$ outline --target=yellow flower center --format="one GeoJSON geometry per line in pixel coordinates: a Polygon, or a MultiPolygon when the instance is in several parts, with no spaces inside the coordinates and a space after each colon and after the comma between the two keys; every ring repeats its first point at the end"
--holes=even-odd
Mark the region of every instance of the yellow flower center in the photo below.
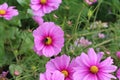
{"type": "Polygon", "coordinates": [[[40,0],[41,5],[42,4],[46,4],[47,2],[47,0],[40,0]]]}
{"type": "Polygon", "coordinates": [[[95,74],[95,72],[96,74],[99,70],[97,66],[91,66],[90,69],[91,72],[95,74]]]}
{"type": "Polygon", "coordinates": [[[50,45],[52,43],[52,39],[50,37],[46,37],[45,42],[46,45],[50,45]]]}
{"type": "Polygon", "coordinates": [[[66,78],[68,75],[68,71],[64,70],[60,71],[62,72],[62,75],[63,73],[66,78]]]}
{"type": "Polygon", "coordinates": [[[0,10],[0,15],[2,15],[6,14],[6,11],[4,10],[0,10]]]}

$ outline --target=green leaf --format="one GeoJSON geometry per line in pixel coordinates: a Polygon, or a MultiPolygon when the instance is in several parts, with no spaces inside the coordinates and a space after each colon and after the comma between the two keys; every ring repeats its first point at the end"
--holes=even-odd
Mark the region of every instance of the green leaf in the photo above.
{"type": "Polygon", "coordinates": [[[17,0],[18,3],[25,8],[25,7],[29,7],[29,1],[31,0],[17,0]]]}

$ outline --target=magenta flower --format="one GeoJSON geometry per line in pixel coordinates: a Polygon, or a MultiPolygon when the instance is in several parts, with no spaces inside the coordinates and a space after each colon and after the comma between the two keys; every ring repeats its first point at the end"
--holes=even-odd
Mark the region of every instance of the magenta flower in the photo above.
{"type": "Polygon", "coordinates": [[[98,37],[102,39],[105,38],[105,34],[102,33],[98,33],[98,37]]]}
{"type": "Polygon", "coordinates": [[[41,25],[44,21],[42,17],[37,16],[33,16],[33,21],[34,19],[37,24],[38,22],[38,25],[41,25]]]}
{"type": "Polygon", "coordinates": [[[90,5],[91,5],[97,2],[97,0],[85,0],[86,3],[90,5]]]}
{"type": "Polygon", "coordinates": [[[120,51],[118,51],[117,50],[116,55],[120,60],[120,51]]]}
{"type": "Polygon", "coordinates": [[[8,5],[9,4],[5,3],[1,5],[0,6],[0,17],[2,17],[6,19],[7,20],[11,20],[13,16],[17,16],[18,14],[18,10],[14,9],[16,7],[12,6],[8,7],[8,5]]]}
{"type": "Polygon", "coordinates": [[[110,73],[114,72],[117,68],[116,66],[112,65],[113,63],[113,59],[110,58],[112,57],[109,57],[106,59],[102,61],[101,60],[101,59],[103,55],[102,51],[101,53],[100,51],[97,55],[93,48],[90,48],[88,51],[88,55],[84,53],[81,54],[81,56],[78,56],[75,61],[75,62],[79,65],[73,69],[75,69],[75,73],[73,75],[74,80],[111,80],[111,78],[116,79],[116,77],[115,77],[110,73]]]}
{"type": "Polygon", "coordinates": [[[76,40],[74,44],[79,47],[79,46],[86,47],[92,44],[92,42],[91,42],[87,39],[84,38],[84,37],[80,37],[82,38],[76,40]]]}
{"type": "Polygon", "coordinates": [[[53,72],[53,74],[51,74],[51,73],[47,71],[48,72],[42,73],[41,72],[40,76],[39,80],[64,80],[64,76],[61,72],[57,71],[53,72]]]}
{"type": "Polygon", "coordinates": [[[34,41],[34,51],[39,55],[43,55],[47,57],[52,57],[50,56],[57,55],[61,50],[61,49],[64,45],[64,33],[62,29],[58,26],[56,25],[52,22],[46,22],[42,24],[37,28],[37,29],[33,31],[34,41]]]}
{"type": "Polygon", "coordinates": [[[8,73],[8,70],[7,72],[3,71],[0,75],[0,80],[2,79],[3,80],[5,77],[6,79],[6,77],[8,73]]]}
{"type": "Polygon", "coordinates": [[[58,9],[59,6],[62,1],[63,0],[31,0],[31,4],[30,5],[33,11],[34,15],[39,16],[44,16],[44,14],[49,13],[57,9],[58,9]]]}
{"type": "Polygon", "coordinates": [[[74,71],[73,68],[75,65],[74,60],[72,60],[71,64],[70,61],[70,56],[65,55],[61,55],[63,56],[57,57],[56,58],[49,61],[46,65],[46,70],[52,72],[50,73],[54,73],[56,70],[62,72],[60,73],[64,74],[65,80],[72,80],[72,76],[74,71]]]}
{"type": "Polygon", "coordinates": [[[117,71],[116,75],[119,80],[120,80],[120,67],[117,71]]]}

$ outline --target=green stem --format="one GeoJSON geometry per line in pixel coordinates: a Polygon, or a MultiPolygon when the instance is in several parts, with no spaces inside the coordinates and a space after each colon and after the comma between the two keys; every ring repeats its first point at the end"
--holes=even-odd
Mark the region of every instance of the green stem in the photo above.
{"type": "Polygon", "coordinates": [[[18,59],[13,47],[11,40],[9,40],[11,49],[16,59],[17,63],[18,63],[19,60],[18,59]]]}
{"type": "Polygon", "coordinates": [[[120,37],[117,37],[110,39],[102,42],[94,46],[94,48],[101,46],[110,42],[119,38],[120,38],[120,37]]]}
{"type": "Polygon", "coordinates": [[[78,17],[76,21],[76,24],[74,30],[74,34],[76,32],[79,22],[82,12],[83,8],[84,10],[84,4],[78,15],[78,17]]]}

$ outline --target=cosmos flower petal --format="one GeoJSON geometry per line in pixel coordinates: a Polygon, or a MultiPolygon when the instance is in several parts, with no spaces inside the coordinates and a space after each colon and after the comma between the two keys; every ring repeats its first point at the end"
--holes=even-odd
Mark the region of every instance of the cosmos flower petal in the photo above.
{"type": "Polygon", "coordinates": [[[64,75],[60,72],[56,70],[57,71],[52,72],[54,73],[52,74],[48,71],[47,71],[44,73],[40,73],[40,77],[39,80],[59,80],[57,79],[62,80],[64,80],[64,75]]]}
{"type": "Polygon", "coordinates": [[[40,26],[41,28],[39,31],[45,35],[52,36],[53,37],[57,35],[53,33],[51,35],[51,33],[50,33],[52,29],[53,32],[55,31],[53,30],[57,28],[55,24],[52,22],[46,22],[40,26]],[[51,25],[52,25],[52,26],[51,27],[51,25]]]}
{"type": "Polygon", "coordinates": [[[40,73],[40,79],[38,80],[46,80],[45,75],[46,74],[40,73]]]}
{"type": "Polygon", "coordinates": [[[34,16],[38,16],[41,17],[45,15],[44,12],[39,10],[38,12],[38,10],[36,11],[34,10],[33,12],[34,16]]]}
{"type": "Polygon", "coordinates": [[[42,31],[41,28],[41,26],[38,27],[38,28],[33,31],[33,37],[37,38],[40,40],[42,40],[43,39],[45,34],[46,34],[45,31],[44,27],[42,31]],[[44,33],[43,31],[44,29],[44,33]],[[41,39],[39,39],[39,38],[40,38],[41,39]]]}
{"type": "Polygon", "coordinates": [[[41,50],[37,50],[34,44],[33,49],[39,56],[43,55],[42,51],[41,50]]]}
{"type": "Polygon", "coordinates": [[[50,3],[55,3],[56,2],[57,3],[61,3],[63,1],[59,0],[49,0],[50,3]]]}
{"type": "Polygon", "coordinates": [[[80,57],[79,55],[76,59],[76,63],[80,66],[89,66],[89,58],[87,54],[83,53],[82,52],[80,57]]]}
{"type": "Polygon", "coordinates": [[[40,25],[44,22],[43,18],[38,16],[33,16],[33,18],[36,22],[37,23],[40,25]]]}
{"type": "Polygon", "coordinates": [[[61,72],[57,71],[55,71],[52,76],[52,80],[59,80],[57,79],[61,80],[64,80],[64,76],[61,72]]]}
{"type": "Polygon", "coordinates": [[[73,80],[83,80],[83,78],[89,73],[86,72],[82,73],[78,71],[74,73],[73,76],[73,80]]]}
{"type": "Polygon", "coordinates": [[[97,61],[100,62],[104,54],[103,52],[99,52],[97,55],[97,61]]]}
{"type": "Polygon", "coordinates": [[[97,76],[99,76],[99,78],[102,78],[99,80],[110,80],[112,79],[110,78],[115,79],[117,78],[111,74],[105,73],[99,73],[101,74],[97,76]],[[102,76],[100,76],[100,75],[101,75],[102,76]]]}
{"type": "Polygon", "coordinates": [[[117,78],[120,80],[120,68],[119,68],[116,73],[117,78]]]}
{"type": "Polygon", "coordinates": [[[111,66],[101,67],[99,68],[102,68],[102,72],[106,73],[110,73],[115,71],[117,68],[116,66],[112,65],[111,66]]]}
{"type": "Polygon", "coordinates": [[[110,58],[112,57],[109,57],[100,63],[100,67],[112,65],[110,64],[113,64],[113,59],[110,58]]]}
{"type": "Polygon", "coordinates": [[[77,71],[81,73],[88,72],[90,70],[86,67],[80,67],[76,66],[73,68],[76,72],[77,71]]]}
{"type": "Polygon", "coordinates": [[[31,8],[35,11],[39,10],[41,7],[41,5],[37,4],[35,5],[31,5],[31,8]]]}
{"type": "Polygon", "coordinates": [[[82,80],[94,80],[92,79],[97,80],[99,79],[95,76],[97,75],[92,74],[88,74],[85,76],[84,77],[82,80]]]}
{"type": "Polygon", "coordinates": [[[88,53],[89,58],[92,63],[92,64],[96,64],[97,60],[97,55],[93,48],[89,48],[88,53]]]}
{"type": "Polygon", "coordinates": [[[53,48],[54,47],[49,46],[45,46],[43,49],[43,55],[45,55],[47,57],[52,57],[53,56],[55,52],[53,48]]]}
{"type": "Polygon", "coordinates": [[[70,60],[70,56],[62,55],[61,57],[57,57],[54,61],[54,65],[59,68],[64,68],[62,67],[67,68],[69,66],[70,60]]]}
{"type": "Polygon", "coordinates": [[[57,70],[58,69],[55,65],[53,61],[54,60],[49,60],[51,61],[47,62],[46,67],[47,71],[51,72],[51,73],[57,70]]]}
{"type": "Polygon", "coordinates": [[[2,3],[4,4],[0,5],[0,9],[7,10],[8,6],[8,4],[6,3],[2,3]]]}
{"type": "Polygon", "coordinates": [[[73,58],[70,64],[70,66],[75,67],[77,66],[77,64],[75,60],[75,58],[73,58]]]}
{"type": "Polygon", "coordinates": [[[43,49],[45,45],[38,39],[35,39],[35,48],[36,46],[38,51],[43,49]]]}
{"type": "Polygon", "coordinates": [[[40,0],[31,0],[31,4],[39,4],[40,2],[40,0]]]}

